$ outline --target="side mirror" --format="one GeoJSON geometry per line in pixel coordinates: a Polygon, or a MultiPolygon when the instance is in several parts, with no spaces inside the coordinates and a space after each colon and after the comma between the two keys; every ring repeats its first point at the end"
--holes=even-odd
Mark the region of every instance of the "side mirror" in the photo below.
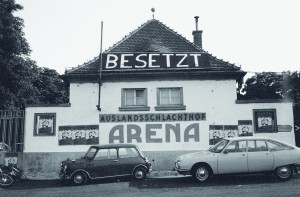
{"type": "Polygon", "coordinates": [[[223,152],[224,154],[228,154],[228,150],[224,150],[223,152]]]}

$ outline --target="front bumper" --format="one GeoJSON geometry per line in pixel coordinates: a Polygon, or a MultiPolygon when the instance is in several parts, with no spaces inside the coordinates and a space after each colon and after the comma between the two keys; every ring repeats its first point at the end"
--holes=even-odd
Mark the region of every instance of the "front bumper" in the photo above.
{"type": "Polygon", "coordinates": [[[174,170],[178,172],[179,174],[186,175],[191,175],[191,171],[188,169],[181,169],[180,162],[180,160],[177,160],[175,163],[175,165],[174,170]]]}
{"type": "Polygon", "coordinates": [[[59,173],[60,180],[61,179],[69,179],[72,178],[68,175],[63,173],[59,173]]]}

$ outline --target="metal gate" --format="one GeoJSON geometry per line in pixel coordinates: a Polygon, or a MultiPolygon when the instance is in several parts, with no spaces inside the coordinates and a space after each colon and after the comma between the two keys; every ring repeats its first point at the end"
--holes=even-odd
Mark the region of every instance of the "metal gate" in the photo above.
{"type": "Polygon", "coordinates": [[[24,129],[25,111],[16,111],[0,110],[0,142],[3,142],[10,146],[12,152],[23,152],[24,133],[24,129]]]}

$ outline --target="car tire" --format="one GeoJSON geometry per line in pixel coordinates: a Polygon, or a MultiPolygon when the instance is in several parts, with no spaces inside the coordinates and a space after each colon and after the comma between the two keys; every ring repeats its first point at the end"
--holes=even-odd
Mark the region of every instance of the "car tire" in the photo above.
{"type": "Polygon", "coordinates": [[[7,186],[13,185],[11,184],[15,181],[14,180],[9,174],[1,173],[0,174],[0,185],[4,187],[9,187],[7,186]]]}
{"type": "Polygon", "coordinates": [[[281,181],[285,181],[290,179],[293,175],[293,171],[292,167],[287,165],[288,166],[281,166],[276,168],[275,171],[275,176],[281,181]]]}
{"type": "Polygon", "coordinates": [[[194,167],[192,171],[192,175],[195,180],[199,182],[203,182],[207,181],[210,177],[211,174],[209,168],[205,165],[199,165],[195,167],[194,167]]]}
{"type": "Polygon", "coordinates": [[[136,180],[140,181],[145,179],[146,177],[146,170],[144,168],[140,167],[139,167],[135,169],[133,173],[133,178],[136,180]]]}
{"type": "Polygon", "coordinates": [[[86,173],[82,172],[76,172],[72,177],[72,183],[75,185],[81,185],[85,184],[87,180],[87,176],[86,173]]]}

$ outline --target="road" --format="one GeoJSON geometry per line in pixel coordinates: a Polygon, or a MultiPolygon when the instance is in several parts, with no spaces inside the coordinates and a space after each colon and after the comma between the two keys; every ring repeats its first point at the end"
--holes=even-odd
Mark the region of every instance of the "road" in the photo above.
{"type": "Polygon", "coordinates": [[[225,197],[230,196],[245,196],[266,197],[289,196],[291,197],[300,196],[300,175],[294,176],[291,180],[284,182],[280,182],[274,177],[270,175],[247,175],[242,176],[228,176],[214,177],[206,183],[198,183],[192,180],[191,177],[166,177],[146,179],[147,180],[139,182],[135,181],[130,181],[130,179],[116,179],[96,181],[91,182],[83,186],[73,186],[62,182],[58,180],[44,181],[37,181],[17,182],[12,186],[8,188],[0,188],[0,197],[20,197],[24,196],[29,197],[81,197],[99,196],[126,197],[144,196],[149,197],[162,197],[169,196],[173,197],[194,196],[200,196],[202,197],[211,196],[215,197],[220,196],[225,197]]]}

